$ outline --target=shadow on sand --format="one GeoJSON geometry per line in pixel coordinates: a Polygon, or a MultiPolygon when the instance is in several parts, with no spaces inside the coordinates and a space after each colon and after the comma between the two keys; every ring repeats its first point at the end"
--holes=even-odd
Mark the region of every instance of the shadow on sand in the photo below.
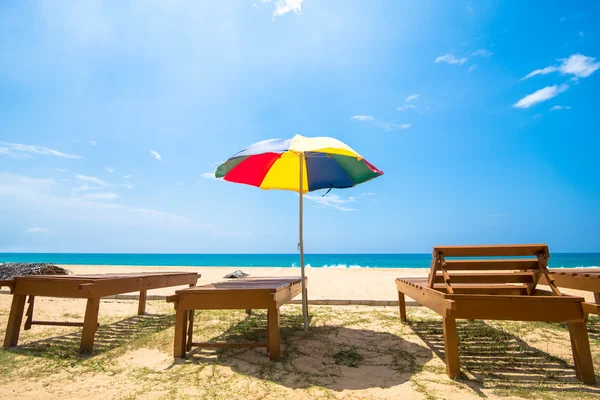
{"type": "Polygon", "coordinates": [[[174,320],[174,315],[162,315],[147,314],[138,315],[112,323],[100,326],[96,333],[93,351],[89,353],[81,354],[79,350],[81,338],[81,331],[66,334],[43,339],[18,345],[5,350],[23,355],[53,359],[71,360],[73,361],[84,360],[123,345],[144,336],[153,334],[173,326],[174,320]]]}
{"type": "MultiPolygon", "coordinates": [[[[575,374],[574,366],[559,358],[531,346],[517,337],[487,324],[483,321],[458,321],[457,331],[459,338],[459,356],[463,373],[459,379],[482,397],[481,389],[507,389],[514,390],[520,388],[535,387],[535,391],[586,393],[600,395],[600,388],[587,386],[578,381],[575,374]]],[[[439,358],[445,360],[442,320],[408,322],[412,329],[439,358]]]]}
{"type": "MultiPolygon", "coordinates": [[[[237,372],[261,379],[269,380],[293,389],[318,386],[337,391],[373,388],[389,388],[407,382],[413,374],[420,371],[422,365],[433,357],[431,350],[389,333],[365,329],[336,326],[312,326],[306,334],[302,328],[302,315],[281,314],[282,355],[279,362],[270,362],[264,348],[250,349],[209,350],[196,348],[184,359],[176,364],[186,364],[215,363],[222,366],[227,366],[237,372]]],[[[259,312],[233,326],[222,334],[210,340],[215,342],[256,341],[266,341],[266,315],[259,312]]]]}

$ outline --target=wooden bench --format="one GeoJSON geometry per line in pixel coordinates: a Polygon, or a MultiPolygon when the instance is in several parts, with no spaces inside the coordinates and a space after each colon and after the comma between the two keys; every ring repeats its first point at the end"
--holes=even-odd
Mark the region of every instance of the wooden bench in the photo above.
{"type": "MultiPolygon", "coordinates": [[[[566,269],[560,268],[558,269],[549,269],[554,278],[555,284],[560,287],[592,292],[594,296],[594,302],[587,302],[583,304],[584,312],[587,314],[593,314],[600,315],[600,268],[570,268],[566,269]]],[[[547,284],[547,282],[543,276],[539,284],[547,284]]]]}
{"type": "Polygon", "coordinates": [[[166,287],[184,285],[195,286],[200,275],[196,273],[180,272],[170,272],[160,273],[150,272],[144,273],[74,275],[40,275],[17,277],[8,281],[2,281],[1,285],[9,287],[13,296],[3,348],[12,347],[18,344],[26,297],[29,296],[29,306],[26,314],[27,318],[24,327],[26,331],[33,325],[72,326],[79,326],[83,327],[80,352],[92,351],[96,331],[98,326],[98,317],[100,298],[108,296],[139,291],[138,314],[144,314],[145,310],[147,290],[166,287]],[[84,321],[80,322],[47,321],[33,320],[34,301],[36,296],[87,299],[84,321]]]}
{"type": "Polygon", "coordinates": [[[396,279],[399,298],[400,318],[406,322],[405,295],[443,316],[443,324],[446,370],[449,378],[456,378],[460,373],[456,319],[479,319],[558,322],[568,323],[577,378],[587,384],[596,384],[583,306],[584,298],[562,295],[547,267],[549,256],[548,246],[542,244],[530,245],[452,246],[434,246],[429,278],[423,279],[396,279]],[[551,291],[537,289],[537,284],[543,275],[551,291]],[[481,257],[494,257],[487,260],[481,257]]]}
{"type": "Polygon", "coordinates": [[[174,295],[167,297],[167,301],[175,304],[176,316],[174,346],[174,358],[180,358],[185,357],[192,347],[218,348],[243,347],[266,347],[270,360],[279,360],[280,353],[279,308],[302,292],[301,278],[243,278],[243,279],[227,281],[180,290],[174,295]],[[195,310],[207,310],[209,309],[245,309],[249,313],[254,309],[267,309],[268,317],[267,342],[231,343],[193,342],[193,324],[195,310]]]}

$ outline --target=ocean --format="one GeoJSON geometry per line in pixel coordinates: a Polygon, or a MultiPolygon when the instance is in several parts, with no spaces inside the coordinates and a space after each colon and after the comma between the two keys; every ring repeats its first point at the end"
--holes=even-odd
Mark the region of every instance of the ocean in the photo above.
{"type": "MultiPolygon", "coordinates": [[[[218,266],[229,267],[233,266],[246,267],[299,267],[299,254],[133,254],[111,253],[100,254],[88,253],[0,253],[0,262],[41,262],[70,265],[118,265],[141,266],[218,266]]],[[[431,254],[306,254],[305,263],[307,267],[311,268],[429,268],[431,254]]],[[[552,253],[549,264],[552,268],[600,267],[600,253],[552,253]]]]}

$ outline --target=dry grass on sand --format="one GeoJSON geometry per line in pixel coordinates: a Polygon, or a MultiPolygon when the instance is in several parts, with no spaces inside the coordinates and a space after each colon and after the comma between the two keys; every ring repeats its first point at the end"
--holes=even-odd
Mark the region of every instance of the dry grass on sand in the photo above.
{"type": "MultiPolygon", "coordinates": [[[[441,318],[422,307],[408,307],[411,323],[403,324],[398,320],[396,307],[342,306],[313,306],[310,332],[303,333],[299,306],[291,305],[282,307],[282,357],[280,362],[269,362],[263,349],[235,349],[219,351],[196,349],[184,360],[172,361],[173,315],[172,307],[162,301],[148,301],[148,316],[135,316],[138,304],[134,301],[107,300],[101,303],[101,319],[94,352],[86,356],[77,355],[81,330],[74,328],[34,326],[30,331],[22,331],[19,347],[0,351],[0,398],[21,399],[169,399],[202,398],[212,399],[293,398],[399,399],[403,398],[434,399],[504,398],[549,399],[600,398],[600,387],[583,386],[575,379],[567,327],[561,324],[465,321],[458,325],[463,376],[454,382],[445,376],[441,318]]],[[[264,340],[266,314],[259,310],[249,317],[242,311],[197,312],[195,327],[195,340],[264,340]]],[[[83,317],[84,301],[41,298],[36,303],[36,317],[43,319],[79,320],[83,317]]],[[[600,371],[600,323],[594,318],[588,324],[596,371],[600,371]]],[[[0,337],[4,334],[11,296],[0,296],[0,337]]]]}

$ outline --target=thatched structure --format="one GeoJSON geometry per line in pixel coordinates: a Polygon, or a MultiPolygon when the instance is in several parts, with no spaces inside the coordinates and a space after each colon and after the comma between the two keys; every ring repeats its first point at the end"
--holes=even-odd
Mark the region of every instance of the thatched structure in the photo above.
{"type": "Polygon", "coordinates": [[[18,276],[37,275],[68,275],[69,271],[53,264],[45,263],[0,263],[0,280],[8,280],[18,276]]]}

